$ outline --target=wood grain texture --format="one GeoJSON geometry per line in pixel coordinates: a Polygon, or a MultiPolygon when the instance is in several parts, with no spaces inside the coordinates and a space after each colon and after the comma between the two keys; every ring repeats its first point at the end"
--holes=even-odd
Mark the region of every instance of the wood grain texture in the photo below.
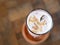
{"type": "Polygon", "coordinates": [[[60,6],[59,5],[58,0],[43,0],[45,4],[47,10],[51,13],[57,13],[55,12],[59,11],[60,6]]]}

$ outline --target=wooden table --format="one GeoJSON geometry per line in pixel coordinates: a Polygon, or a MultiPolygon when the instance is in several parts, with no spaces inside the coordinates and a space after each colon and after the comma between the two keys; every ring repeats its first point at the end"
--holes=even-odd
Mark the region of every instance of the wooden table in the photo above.
{"type": "Polygon", "coordinates": [[[50,37],[48,38],[48,40],[45,41],[44,43],[41,44],[37,44],[37,45],[60,45],[60,21],[59,21],[60,20],[60,0],[33,0],[33,1],[27,1],[27,2],[25,1],[26,2],[26,5],[25,5],[25,3],[22,2],[23,4],[20,5],[20,3],[18,3],[19,2],[19,0],[17,2],[16,1],[12,1],[12,2],[14,2],[14,3],[12,3],[12,4],[10,3],[11,1],[9,2],[9,1],[1,1],[1,3],[0,3],[0,45],[33,45],[26,42],[25,39],[23,38],[22,34],[21,34],[22,26],[23,24],[26,21],[26,17],[30,11],[34,9],[41,8],[47,10],[48,12],[50,12],[51,15],[53,19],[54,25],[51,31],[51,34],[50,37]],[[7,4],[6,2],[8,2],[7,4]],[[23,5],[22,7],[21,5],[23,5]],[[12,5],[12,4],[14,4],[12,5]],[[30,5],[30,4],[32,4],[30,5]],[[10,6],[9,6],[10,5],[10,6]],[[26,6],[27,5],[27,6],[26,6]]]}

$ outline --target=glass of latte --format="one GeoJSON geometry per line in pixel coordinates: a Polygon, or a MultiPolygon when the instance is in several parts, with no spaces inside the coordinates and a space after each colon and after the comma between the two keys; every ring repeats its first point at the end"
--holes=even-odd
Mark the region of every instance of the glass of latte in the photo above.
{"type": "Polygon", "coordinates": [[[26,41],[32,44],[36,44],[41,43],[48,39],[48,38],[50,34],[51,29],[52,30],[53,25],[53,21],[51,16],[49,12],[45,10],[41,9],[38,9],[31,11],[28,15],[26,19],[26,22],[24,22],[22,30],[23,37],[24,37],[26,41]]]}

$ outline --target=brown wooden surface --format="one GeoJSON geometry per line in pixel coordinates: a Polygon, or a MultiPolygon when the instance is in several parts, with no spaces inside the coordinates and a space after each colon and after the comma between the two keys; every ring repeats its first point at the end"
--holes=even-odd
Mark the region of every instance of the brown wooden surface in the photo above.
{"type": "Polygon", "coordinates": [[[36,45],[60,45],[60,0],[7,0],[9,1],[5,0],[0,0],[0,45],[33,45],[28,43],[27,43],[23,37],[21,33],[22,26],[24,22],[25,20],[26,22],[26,17],[31,10],[34,9],[41,8],[46,10],[50,12],[54,23],[53,29],[51,30],[51,34],[49,38],[47,38],[49,39],[44,42],[45,43],[39,44],[36,45]],[[24,4],[29,4],[27,6],[24,4]],[[10,12],[11,10],[12,14],[10,12]],[[16,15],[16,19],[15,17],[16,15]],[[30,6],[30,4],[31,4],[31,5],[30,6]],[[23,8],[22,9],[22,7],[23,7],[23,8]],[[15,12],[14,13],[14,11],[15,11],[15,12]],[[13,14],[14,14],[14,15],[13,16],[13,14]],[[19,30],[20,30],[20,31],[19,32],[19,30]]]}

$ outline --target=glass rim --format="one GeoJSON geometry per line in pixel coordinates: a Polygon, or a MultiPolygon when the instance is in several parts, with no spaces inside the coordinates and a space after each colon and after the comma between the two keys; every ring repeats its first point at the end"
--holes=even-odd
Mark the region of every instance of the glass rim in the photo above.
{"type": "Polygon", "coordinates": [[[26,20],[27,29],[31,32],[36,35],[41,35],[41,34],[37,34],[31,31],[28,26],[27,23],[27,19],[30,13],[36,10],[40,10],[40,9],[45,11],[49,13],[51,17],[52,21],[52,26],[50,30],[42,34],[44,34],[45,34],[51,31],[53,27],[53,20],[51,15],[47,10],[39,8],[35,9],[34,9],[27,15],[26,20]]]}

